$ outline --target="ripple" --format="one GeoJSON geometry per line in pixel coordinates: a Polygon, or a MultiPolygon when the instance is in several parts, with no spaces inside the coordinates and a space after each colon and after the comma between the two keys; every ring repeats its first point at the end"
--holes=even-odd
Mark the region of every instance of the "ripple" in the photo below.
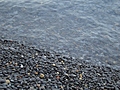
{"type": "Polygon", "coordinates": [[[62,1],[54,0],[34,0],[30,1],[26,0],[1,0],[0,3],[0,38],[18,40],[30,45],[34,45],[39,48],[41,46],[48,48],[54,47],[53,49],[57,51],[63,50],[65,49],[67,54],[69,54],[76,57],[77,58],[86,57],[86,61],[90,57],[91,62],[96,63],[98,62],[112,65],[120,65],[120,59],[118,59],[118,58],[120,54],[120,33],[119,28],[120,30],[119,24],[120,20],[119,11],[119,5],[120,1],[118,0],[112,1],[103,0],[99,1],[93,0],[94,1],[85,0],[87,1],[81,0],[60,0],[62,1]],[[107,58],[107,63],[106,61],[107,58]]]}

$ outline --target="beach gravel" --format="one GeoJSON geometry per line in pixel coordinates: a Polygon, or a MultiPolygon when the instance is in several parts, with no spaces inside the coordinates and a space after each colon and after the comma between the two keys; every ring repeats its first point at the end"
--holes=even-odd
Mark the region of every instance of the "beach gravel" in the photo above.
{"type": "Polygon", "coordinates": [[[102,66],[104,65],[98,66],[94,65],[86,62],[82,60],[73,58],[69,56],[65,56],[61,54],[59,54],[55,52],[49,51],[42,49],[37,49],[33,47],[26,46],[16,41],[8,40],[0,40],[0,90],[120,90],[120,70],[118,69],[114,69],[108,66],[102,66]]]}

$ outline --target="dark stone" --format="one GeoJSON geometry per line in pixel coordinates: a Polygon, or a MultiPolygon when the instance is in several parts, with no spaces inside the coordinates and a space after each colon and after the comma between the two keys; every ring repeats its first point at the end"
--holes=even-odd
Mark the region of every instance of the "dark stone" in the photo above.
{"type": "Polygon", "coordinates": [[[4,85],[0,85],[0,90],[7,90],[7,87],[4,85]]]}
{"type": "Polygon", "coordinates": [[[0,84],[5,83],[5,80],[4,79],[0,79],[0,84]]]}

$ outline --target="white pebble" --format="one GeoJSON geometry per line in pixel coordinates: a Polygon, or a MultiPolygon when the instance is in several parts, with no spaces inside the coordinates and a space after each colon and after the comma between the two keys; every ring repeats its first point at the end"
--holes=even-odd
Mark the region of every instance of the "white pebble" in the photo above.
{"type": "Polygon", "coordinates": [[[20,67],[23,68],[23,67],[22,63],[20,67]]]}

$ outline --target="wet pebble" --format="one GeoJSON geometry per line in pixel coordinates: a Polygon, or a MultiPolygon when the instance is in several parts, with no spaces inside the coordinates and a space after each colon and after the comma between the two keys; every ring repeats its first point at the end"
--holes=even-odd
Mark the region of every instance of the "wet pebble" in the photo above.
{"type": "Polygon", "coordinates": [[[42,72],[40,75],[40,78],[44,78],[44,74],[42,72]]]}
{"type": "Polygon", "coordinates": [[[10,84],[10,80],[7,79],[6,82],[6,84],[10,84]]]}
{"type": "Polygon", "coordinates": [[[0,79],[0,84],[5,83],[5,80],[4,79],[0,79]]]}
{"type": "Polygon", "coordinates": [[[27,90],[35,90],[35,88],[33,87],[31,87],[27,90]]]}
{"type": "Polygon", "coordinates": [[[21,63],[20,67],[23,68],[24,67],[21,63]]]}

